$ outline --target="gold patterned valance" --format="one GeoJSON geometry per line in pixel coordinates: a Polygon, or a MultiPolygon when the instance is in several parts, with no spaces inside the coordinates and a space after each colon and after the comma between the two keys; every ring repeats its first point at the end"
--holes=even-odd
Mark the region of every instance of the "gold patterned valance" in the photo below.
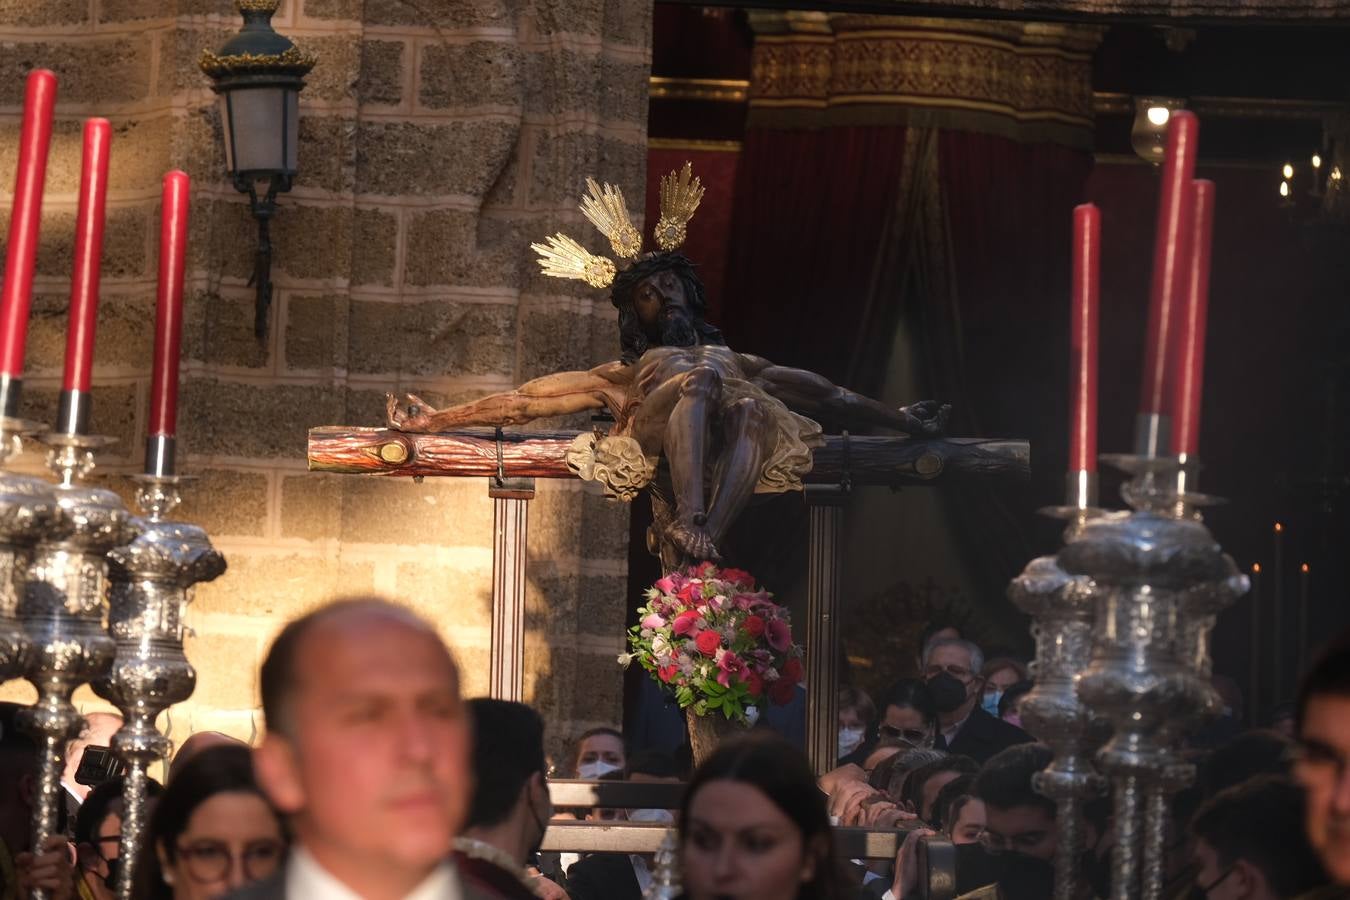
{"type": "Polygon", "coordinates": [[[962,21],[852,15],[821,16],[810,20],[773,22],[762,13],[755,22],[760,32],[756,40],[750,98],[752,124],[789,127],[822,127],[841,124],[878,124],[913,121],[1085,145],[1091,138],[1093,108],[1090,63],[1101,30],[1089,27],[1009,22],[962,21]]]}

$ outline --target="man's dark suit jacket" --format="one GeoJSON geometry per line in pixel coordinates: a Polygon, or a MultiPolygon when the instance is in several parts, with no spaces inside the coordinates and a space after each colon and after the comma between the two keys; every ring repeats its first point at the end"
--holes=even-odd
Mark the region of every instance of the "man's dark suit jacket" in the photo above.
{"type": "Polygon", "coordinates": [[[1034,738],[1021,729],[991,715],[980,707],[976,705],[950,745],[943,748],[939,741],[939,749],[946,749],[950,754],[967,756],[982,764],[999,752],[1011,746],[1034,741],[1034,738]]]}
{"type": "Polygon", "coordinates": [[[571,900],[641,900],[641,891],[628,854],[608,853],[597,853],[586,857],[573,864],[568,870],[566,889],[571,900]]]}
{"type": "Polygon", "coordinates": [[[521,881],[516,875],[486,860],[478,859],[456,852],[454,859],[463,887],[467,890],[472,888],[491,897],[501,900],[536,900],[535,895],[521,881]]]}

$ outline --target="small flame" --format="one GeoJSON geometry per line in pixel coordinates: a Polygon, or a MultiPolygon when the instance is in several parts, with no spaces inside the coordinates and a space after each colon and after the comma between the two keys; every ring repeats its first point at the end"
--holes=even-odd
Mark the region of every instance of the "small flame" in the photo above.
{"type": "Polygon", "coordinates": [[[1290,194],[1290,187],[1288,181],[1282,181],[1279,190],[1280,196],[1283,198],[1288,198],[1290,194]]]}
{"type": "Polygon", "coordinates": [[[1294,169],[1291,163],[1286,162],[1282,168],[1282,175],[1284,179],[1292,179],[1294,173],[1294,169]]]}
{"type": "Polygon", "coordinates": [[[1283,524],[1277,521],[1274,525],[1274,533],[1281,533],[1283,530],[1283,524]]]}
{"type": "Polygon", "coordinates": [[[1167,124],[1170,118],[1170,111],[1167,107],[1159,106],[1152,106],[1147,109],[1146,114],[1148,121],[1156,127],[1161,127],[1167,124]]]}
{"type": "Polygon", "coordinates": [[[1314,153],[1311,158],[1311,163],[1312,167],[1319,170],[1322,164],[1322,159],[1319,153],[1314,153]]]}
{"type": "Polygon", "coordinates": [[[1253,563],[1252,570],[1253,574],[1259,574],[1261,571],[1261,565],[1258,563],[1253,563]]]}
{"type": "Polygon", "coordinates": [[[1301,572],[1307,574],[1310,570],[1308,563],[1303,563],[1300,568],[1301,572]]]}

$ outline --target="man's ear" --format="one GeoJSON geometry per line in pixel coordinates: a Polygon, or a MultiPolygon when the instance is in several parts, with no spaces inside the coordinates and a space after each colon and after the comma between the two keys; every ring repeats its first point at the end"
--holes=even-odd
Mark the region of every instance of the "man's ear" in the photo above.
{"type": "Polygon", "coordinates": [[[256,779],[263,792],[276,808],[285,814],[294,814],[302,810],[306,804],[306,797],[296,750],[291,739],[269,732],[261,743],[253,752],[253,765],[256,779]]]}
{"type": "Polygon", "coordinates": [[[815,876],[822,861],[828,856],[829,848],[827,843],[829,836],[822,834],[816,834],[804,849],[802,869],[800,875],[800,881],[804,883],[812,880],[815,876]]]}
{"type": "Polygon", "coordinates": [[[1256,866],[1247,860],[1239,858],[1235,863],[1232,877],[1237,881],[1237,887],[1240,892],[1239,896],[1249,897],[1274,896],[1274,891],[1270,890],[1263,872],[1256,866]]]}

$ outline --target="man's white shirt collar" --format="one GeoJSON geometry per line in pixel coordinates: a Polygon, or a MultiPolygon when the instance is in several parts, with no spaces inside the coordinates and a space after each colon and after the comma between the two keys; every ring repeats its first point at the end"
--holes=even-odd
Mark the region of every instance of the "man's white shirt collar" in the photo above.
{"type": "MultiPolygon", "coordinates": [[[[363,898],[321,866],[315,858],[299,845],[294,845],[291,850],[286,871],[286,896],[295,900],[363,900],[363,898]]],[[[448,861],[439,865],[404,900],[461,900],[462,896],[458,879],[452,865],[448,861]]]]}

